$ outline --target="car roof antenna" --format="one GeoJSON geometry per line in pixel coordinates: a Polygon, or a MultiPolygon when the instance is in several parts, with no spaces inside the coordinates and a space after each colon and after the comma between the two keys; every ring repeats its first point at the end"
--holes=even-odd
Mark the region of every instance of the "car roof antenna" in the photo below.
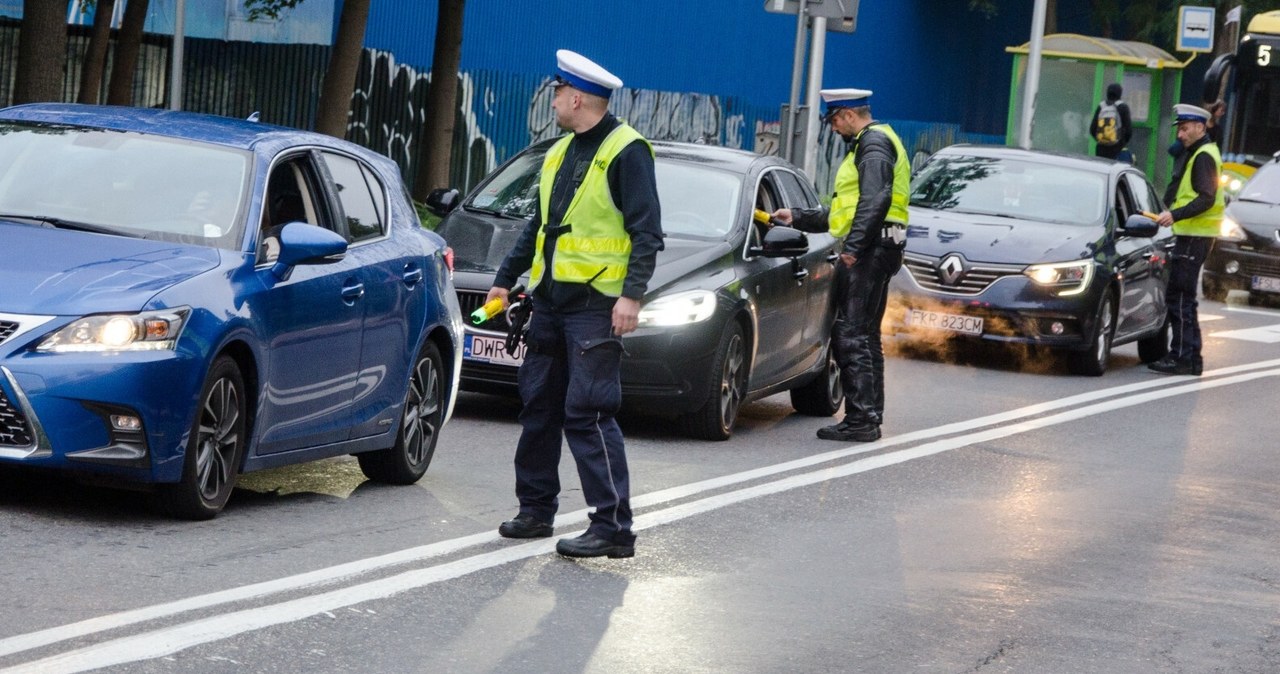
{"type": "Polygon", "coordinates": [[[255,111],[247,117],[247,121],[254,122],[258,122],[260,118],[260,111],[255,111]]]}

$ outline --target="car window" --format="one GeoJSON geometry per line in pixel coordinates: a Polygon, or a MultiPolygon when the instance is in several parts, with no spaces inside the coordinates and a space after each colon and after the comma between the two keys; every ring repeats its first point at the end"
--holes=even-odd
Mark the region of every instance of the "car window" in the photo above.
{"type": "Polygon", "coordinates": [[[1133,199],[1136,210],[1151,213],[1158,213],[1163,210],[1152,186],[1142,177],[1138,174],[1133,172],[1125,172],[1124,179],[1127,184],[1129,193],[1133,199]]]}
{"type": "Polygon", "coordinates": [[[1253,177],[1251,177],[1241,190],[1238,196],[1238,200],[1253,201],[1271,204],[1280,204],[1280,165],[1273,161],[1260,167],[1253,177]]]}
{"type": "Polygon", "coordinates": [[[947,154],[934,156],[912,181],[911,204],[923,208],[1076,225],[1093,225],[1102,220],[1108,208],[1108,180],[1104,174],[1072,166],[1007,158],[947,154]]]}
{"type": "Polygon", "coordinates": [[[776,184],[775,179],[780,173],[779,171],[767,171],[761,174],[757,187],[754,204],[754,208],[769,213],[786,206],[786,202],[782,195],[782,189],[776,184]]]}
{"type": "Polygon", "coordinates": [[[664,234],[670,237],[701,239],[722,239],[730,232],[735,222],[742,193],[742,176],[703,165],[660,158],[654,163],[664,234]]]}
{"type": "Polygon", "coordinates": [[[360,163],[349,157],[328,152],[321,152],[323,159],[333,181],[344,214],[348,240],[354,242],[376,238],[384,233],[383,210],[380,205],[385,203],[385,195],[381,186],[360,163]]]}
{"type": "Polygon", "coordinates": [[[787,208],[812,208],[818,203],[817,197],[813,189],[793,171],[783,169],[776,173],[785,195],[786,204],[787,208]]]}
{"type": "Polygon", "coordinates": [[[289,223],[298,222],[325,227],[317,191],[318,181],[307,155],[303,154],[281,160],[271,169],[264,197],[258,235],[257,260],[258,264],[274,262],[279,253],[278,234],[280,228],[289,223]]]}
{"type": "Polygon", "coordinates": [[[84,224],[107,233],[237,250],[243,237],[243,218],[250,173],[250,154],[244,151],[192,141],[125,132],[97,130],[58,125],[7,122],[0,124],[0,214],[84,224]]]}
{"type": "Polygon", "coordinates": [[[545,152],[539,151],[530,151],[518,156],[496,173],[463,203],[464,208],[497,214],[523,218],[531,217],[538,207],[539,174],[545,152]]]}

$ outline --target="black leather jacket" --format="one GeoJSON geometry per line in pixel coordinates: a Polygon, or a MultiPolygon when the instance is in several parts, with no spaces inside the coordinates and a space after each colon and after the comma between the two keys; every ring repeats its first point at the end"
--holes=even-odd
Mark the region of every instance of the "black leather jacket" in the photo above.
{"type": "MultiPolygon", "coordinates": [[[[882,230],[891,204],[895,162],[897,158],[896,150],[888,136],[875,128],[878,123],[873,121],[861,134],[850,143],[850,151],[854,153],[854,162],[859,175],[859,199],[850,231],[844,241],[842,252],[862,258],[872,246],[880,242],[882,230]]],[[[827,232],[829,208],[799,209],[793,211],[793,226],[804,231],[813,232],[827,232]]]]}

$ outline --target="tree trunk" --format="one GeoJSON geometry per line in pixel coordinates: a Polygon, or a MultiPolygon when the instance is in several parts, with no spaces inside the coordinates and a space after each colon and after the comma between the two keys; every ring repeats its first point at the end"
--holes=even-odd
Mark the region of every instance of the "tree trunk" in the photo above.
{"type": "Polygon", "coordinates": [[[148,9],[149,0],[127,0],[121,28],[119,34],[112,68],[107,101],[108,105],[133,105],[133,84],[142,35],[148,9]]]}
{"type": "Polygon", "coordinates": [[[23,19],[20,33],[14,96],[14,104],[47,101],[62,101],[65,75],[67,40],[66,17],[66,3],[52,2],[48,0],[23,0],[23,19]]]}
{"type": "Polygon", "coordinates": [[[438,0],[438,17],[425,121],[421,136],[422,141],[418,155],[420,161],[414,183],[413,196],[419,201],[424,201],[431,190],[449,186],[451,160],[457,105],[458,75],[463,34],[464,0],[438,0]]]}
{"type": "Polygon", "coordinates": [[[116,0],[97,0],[95,8],[93,29],[82,68],[79,91],[77,101],[81,103],[95,104],[100,103],[101,89],[107,51],[110,39],[110,26],[116,0]]]}
{"type": "Polygon", "coordinates": [[[317,131],[343,139],[346,133],[357,72],[359,65],[371,0],[345,0],[339,22],[338,32],[327,71],[323,83],[316,123],[317,131]]]}

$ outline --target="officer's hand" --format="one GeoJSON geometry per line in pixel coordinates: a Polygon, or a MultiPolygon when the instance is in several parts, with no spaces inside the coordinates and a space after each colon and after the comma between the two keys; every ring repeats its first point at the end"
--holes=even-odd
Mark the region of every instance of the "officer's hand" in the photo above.
{"type": "Polygon", "coordinates": [[[786,225],[790,225],[792,223],[793,217],[791,209],[777,209],[771,214],[771,218],[786,225]]]}
{"type": "Polygon", "coordinates": [[[620,336],[636,330],[640,305],[638,301],[625,297],[619,297],[612,311],[612,326],[615,335],[620,336]]]}
{"type": "Polygon", "coordinates": [[[1160,213],[1156,221],[1158,225],[1165,227],[1173,226],[1173,219],[1170,211],[1166,210],[1160,213]]]}
{"type": "Polygon", "coordinates": [[[493,286],[489,291],[486,297],[485,301],[486,305],[490,301],[496,298],[501,298],[504,309],[509,305],[509,289],[493,286]]]}
{"type": "Polygon", "coordinates": [[[857,259],[854,255],[847,253],[840,253],[840,259],[846,267],[851,267],[855,264],[857,259]]]}

